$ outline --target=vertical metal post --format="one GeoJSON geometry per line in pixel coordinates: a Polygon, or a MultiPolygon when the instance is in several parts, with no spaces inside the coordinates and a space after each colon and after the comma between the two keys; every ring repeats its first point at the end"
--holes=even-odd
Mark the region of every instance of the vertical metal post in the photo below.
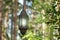
{"type": "Polygon", "coordinates": [[[16,40],[16,33],[17,29],[16,31],[17,25],[17,10],[18,4],[18,0],[14,0],[13,11],[13,20],[14,24],[13,22],[14,26],[13,32],[14,36],[13,34],[13,40],[16,40]]]}
{"type": "Polygon", "coordinates": [[[24,0],[23,5],[24,3],[23,7],[26,12],[26,0],[24,0]]]}
{"type": "Polygon", "coordinates": [[[2,40],[2,10],[3,0],[0,0],[0,40],[2,40]]]}

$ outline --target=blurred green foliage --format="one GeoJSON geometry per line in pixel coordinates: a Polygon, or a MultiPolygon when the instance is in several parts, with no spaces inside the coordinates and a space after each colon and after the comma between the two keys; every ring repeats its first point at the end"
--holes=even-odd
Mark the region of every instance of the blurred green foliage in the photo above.
{"type": "MultiPolygon", "coordinates": [[[[35,20],[34,21],[35,24],[38,24],[44,22],[47,24],[48,28],[45,30],[49,30],[50,29],[49,39],[48,38],[47,36],[46,40],[50,40],[52,39],[53,33],[52,35],[53,29],[55,26],[52,25],[58,25],[60,28],[60,10],[59,12],[60,9],[58,10],[58,8],[56,9],[56,7],[59,5],[56,4],[56,0],[46,1],[47,2],[43,1],[42,3],[42,0],[33,0],[33,4],[32,9],[33,10],[40,12],[38,15],[35,16],[37,16],[35,20]],[[41,12],[41,10],[44,10],[45,11],[45,15],[44,16],[41,12]],[[46,17],[45,18],[43,21],[42,16],[46,17]],[[57,11],[55,10],[57,10],[59,11],[57,11]],[[53,26],[53,27],[52,28],[52,26],[53,26]]],[[[22,37],[25,38],[28,40],[42,40],[42,35],[41,34],[35,35],[34,36],[34,32],[30,31],[32,29],[28,30],[30,32],[27,32],[25,36],[22,37]]],[[[7,5],[11,7],[12,7],[13,3],[12,0],[4,0],[4,4],[5,6],[3,8],[3,13],[4,13],[9,9],[5,7],[7,6],[7,5]]],[[[32,26],[32,23],[28,25],[31,25],[28,27],[32,26]]],[[[27,0],[30,1],[32,0],[27,0]]],[[[58,1],[57,0],[57,2],[58,2],[58,1]]],[[[3,27],[3,29],[4,29],[4,28],[3,27]]],[[[39,31],[40,31],[40,30],[39,29],[39,31]]]]}
{"type": "Polygon", "coordinates": [[[26,38],[28,40],[41,40],[42,39],[41,35],[37,34],[39,35],[34,35],[34,33],[33,32],[29,30],[25,36],[22,38],[26,38]]]}

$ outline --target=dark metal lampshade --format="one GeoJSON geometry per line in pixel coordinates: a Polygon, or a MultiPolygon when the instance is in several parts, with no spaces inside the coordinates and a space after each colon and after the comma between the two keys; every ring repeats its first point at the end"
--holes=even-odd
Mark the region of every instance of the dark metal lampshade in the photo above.
{"type": "Polygon", "coordinates": [[[28,16],[24,10],[22,10],[21,14],[19,16],[19,29],[23,36],[25,34],[28,28],[28,16]]]}

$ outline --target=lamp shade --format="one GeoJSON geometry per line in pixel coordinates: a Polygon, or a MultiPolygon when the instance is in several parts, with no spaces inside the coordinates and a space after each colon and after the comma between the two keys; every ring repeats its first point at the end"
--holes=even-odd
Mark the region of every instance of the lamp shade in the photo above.
{"type": "Polygon", "coordinates": [[[22,10],[21,14],[19,16],[19,29],[23,36],[26,32],[28,27],[28,16],[24,10],[22,10]]]}

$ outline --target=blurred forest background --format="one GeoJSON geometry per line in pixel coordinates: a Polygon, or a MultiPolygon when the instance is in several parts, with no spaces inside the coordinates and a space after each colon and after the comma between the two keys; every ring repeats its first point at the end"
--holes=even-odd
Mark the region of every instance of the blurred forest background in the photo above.
{"type": "MultiPolygon", "coordinates": [[[[27,11],[26,11],[29,17],[29,24],[28,24],[29,29],[27,30],[26,34],[22,37],[22,39],[26,39],[26,40],[60,40],[60,0],[26,0],[27,3],[27,6],[26,9],[27,11]],[[29,3],[31,3],[29,4],[29,3]]],[[[21,37],[20,38],[21,34],[18,32],[18,17],[20,12],[20,13],[23,7],[23,5],[21,3],[19,3],[19,1],[17,0],[17,2],[15,0],[3,0],[3,9],[2,12],[3,12],[3,16],[2,17],[3,17],[3,23],[2,23],[2,33],[3,35],[2,35],[2,40],[11,40],[10,36],[11,37],[11,35],[10,35],[10,30],[12,33],[13,31],[11,31],[11,30],[13,30],[13,27],[12,26],[16,26],[17,28],[15,28],[17,30],[16,32],[17,32],[17,37],[16,38],[17,38],[17,40],[21,40],[21,37]],[[18,3],[18,6],[15,5],[16,3],[18,3]],[[12,24],[13,22],[17,24],[12,24]],[[15,16],[13,17],[14,14],[15,16]],[[15,9],[17,9],[15,10],[15,9]],[[17,11],[15,12],[15,11],[17,11]],[[16,13],[18,13],[16,14],[16,13]],[[15,6],[16,6],[16,7],[15,6]],[[16,22],[17,21],[17,22],[16,22]],[[12,27],[12,28],[11,28],[12,27]]]]}

